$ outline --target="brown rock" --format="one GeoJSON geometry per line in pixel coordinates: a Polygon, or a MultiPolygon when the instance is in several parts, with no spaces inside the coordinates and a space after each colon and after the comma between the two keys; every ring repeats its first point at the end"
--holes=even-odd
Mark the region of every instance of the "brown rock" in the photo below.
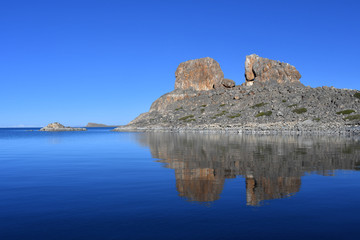
{"type": "Polygon", "coordinates": [[[245,85],[250,86],[255,82],[284,84],[286,83],[301,84],[299,79],[302,77],[295,67],[287,63],[283,63],[281,62],[260,57],[255,54],[251,54],[253,55],[246,56],[245,65],[245,76],[246,80],[245,85]]]}
{"type": "Polygon", "coordinates": [[[204,90],[210,90],[220,86],[224,78],[224,75],[220,67],[219,63],[210,57],[192,60],[181,63],[178,67],[175,73],[176,78],[175,83],[175,89],[183,89],[181,90],[191,89],[199,91],[204,90]]]}
{"type": "Polygon", "coordinates": [[[235,87],[235,82],[233,80],[229,79],[223,79],[222,84],[222,85],[227,88],[231,88],[235,87]]]}

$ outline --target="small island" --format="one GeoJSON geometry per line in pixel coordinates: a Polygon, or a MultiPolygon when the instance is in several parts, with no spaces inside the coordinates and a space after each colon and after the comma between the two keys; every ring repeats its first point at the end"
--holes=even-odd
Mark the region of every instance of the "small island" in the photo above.
{"type": "Polygon", "coordinates": [[[105,127],[103,128],[110,127],[118,127],[118,125],[109,125],[97,123],[95,123],[90,122],[84,127],[88,128],[97,127],[95,128],[105,127]]]}
{"type": "Polygon", "coordinates": [[[56,122],[48,124],[46,127],[41,128],[40,131],[56,132],[63,131],[85,131],[88,129],[84,128],[80,128],[66,127],[63,125],[57,122],[56,122]]]}

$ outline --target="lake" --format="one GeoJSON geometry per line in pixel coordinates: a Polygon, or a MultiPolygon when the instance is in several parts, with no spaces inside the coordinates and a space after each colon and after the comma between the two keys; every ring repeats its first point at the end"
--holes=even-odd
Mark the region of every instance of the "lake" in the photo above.
{"type": "Polygon", "coordinates": [[[85,132],[50,132],[28,131],[37,129],[0,129],[0,239],[63,239],[248,239],[357,239],[360,216],[360,140],[339,137],[253,136],[217,134],[165,133],[128,133],[110,132],[110,128],[92,128],[85,132]]]}

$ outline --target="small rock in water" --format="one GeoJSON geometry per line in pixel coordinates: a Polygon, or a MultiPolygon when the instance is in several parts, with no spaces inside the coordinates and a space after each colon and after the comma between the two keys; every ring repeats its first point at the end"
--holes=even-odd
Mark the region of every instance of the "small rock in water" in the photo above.
{"type": "Polygon", "coordinates": [[[46,127],[41,128],[40,131],[85,131],[88,129],[84,128],[78,128],[66,127],[63,125],[57,122],[56,122],[48,124],[46,127]]]}

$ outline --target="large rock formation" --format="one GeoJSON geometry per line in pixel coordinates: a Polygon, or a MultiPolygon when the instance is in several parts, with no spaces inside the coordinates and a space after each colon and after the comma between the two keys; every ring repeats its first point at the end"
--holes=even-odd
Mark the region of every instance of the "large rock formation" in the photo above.
{"type": "Polygon", "coordinates": [[[288,64],[260,57],[254,54],[246,57],[245,67],[246,83],[237,87],[232,80],[225,79],[218,63],[210,58],[206,58],[188,61],[180,64],[176,72],[175,90],[162,96],[152,104],[149,112],[142,114],[125,126],[121,126],[114,131],[128,131],[161,130],[181,131],[185,129],[210,130],[227,130],[243,132],[266,132],[270,131],[299,132],[341,134],[350,132],[355,133],[360,133],[360,127],[348,129],[347,126],[353,126],[360,125],[360,94],[357,90],[339,89],[331,87],[312,88],[303,86],[299,80],[301,76],[295,67],[288,64]]]}
{"type": "Polygon", "coordinates": [[[48,124],[46,127],[41,128],[40,131],[71,131],[85,131],[88,129],[84,128],[78,128],[66,127],[63,125],[57,122],[56,122],[48,124]]]}
{"type": "MultiPolygon", "coordinates": [[[[199,91],[207,91],[215,89],[226,88],[231,88],[235,87],[235,81],[228,79],[224,79],[224,75],[220,67],[219,63],[210,57],[192,60],[181,63],[178,67],[175,73],[176,78],[175,83],[175,90],[162,96],[153,103],[150,108],[150,112],[156,111],[163,112],[167,110],[167,106],[181,100],[193,98],[199,94],[199,91]]],[[[141,114],[140,118],[144,116],[141,114]]]]}
{"type": "Polygon", "coordinates": [[[245,85],[250,87],[254,82],[271,83],[284,84],[288,83],[297,84],[301,84],[299,79],[302,77],[295,67],[287,63],[283,63],[281,62],[260,57],[255,54],[251,54],[253,55],[246,56],[245,65],[245,76],[246,80],[245,85]]]}
{"type": "Polygon", "coordinates": [[[175,83],[175,89],[183,89],[181,90],[191,89],[199,91],[202,90],[210,90],[215,88],[221,86],[222,82],[224,78],[224,75],[220,67],[219,63],[210,57],[192,60],[181,63],[178,67],[175,73],[176,78],[175,83]]]}

